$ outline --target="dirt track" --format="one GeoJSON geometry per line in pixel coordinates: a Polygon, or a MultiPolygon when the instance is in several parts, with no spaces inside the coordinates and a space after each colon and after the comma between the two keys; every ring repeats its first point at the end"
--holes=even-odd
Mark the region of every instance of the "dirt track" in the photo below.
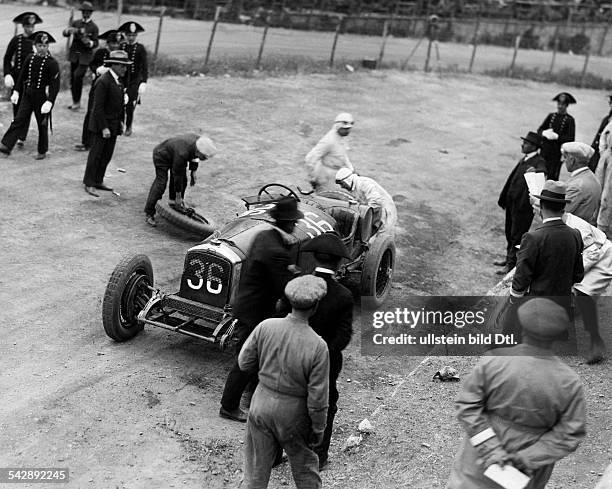
{"type": "MultiPolygon", "coordinates": [[[[221,153],[199,171],[199,185],[186,198],[222,223],[243,209],[239,198],[270,182],[305,184],[300,161],[340,110],[351,110],[358,119],[351,142],[353,161],[362,174],[374,176],[396,198],[402,228],[398,236],[400,263],[396,273],[395,302],[404,294],[482,294],[497,281],[491,263],[504,248],[502,214],[495,206],[499,189],[519,155],[519,136],[538,125],[552,107],[548,101],[558,87],[499,81],[470,77],[451,79],[391,72],[334,77],[320,76],[255,79],[166,78],[152,80],[143,105],[137,109],[134,136],[120,139],[106,182],[122,194],[94,199],[83,192],[81,182],[85,156],[70,149],[79,140],[81,117],[67,111],[68,93],[61,93],[54,116],[55,131],[48,160],[35,162],[35,128],[25,149],[0,160],[3,254],[0,260],[4,331],[0,345],[3,401],[0,405],[0,466],[51,466],[71,468],[70,488],[198,488],[233,487],[240,476],[242,426],[218,419],[218,399],[231,360],[212,346],[157,330],[148,330],[131,342],[116,345],[105,336],[101,324],[101,298],[112,268],[126,251],[143,252],[151,256],[158,285],[169,291],[177,287],[185,251],[193,242],[163,224],[154,230],[145,225],[142,208],[153,174],[150,150],[164,137],[187,131],[209,131],[221,153]]],[[[453,417],[452,400],[460,385],[430,384],[431,375],[441,364],[452,363],[465,375],[474,359],[433,359],[418,367],[421,358],[373,358],[360,356],[357,337],[349,349],[341,381],[341,402],[330,470],[323,474],[327,487],[443,488],[461,433],[453,417]],[[341,453],[338,448],[361,420],[385,403],[372,419],[378,431],[355,453],[341,453]]],[[[589,489],[611,457],[609,363],[587,368],[576,358],[569,360],[586,382],[589,404],[589,435],[582,448],[558,466],[551,487],[589,489]]],[[[600,92],[577,90],[577,140],[589,141],[605,109],[600,92]]],[[[286,467],[275,473],[273,487],[282,486],[291,478],[286,467]]],[[[10,122],[9,104],[0,106],[0,121],[10,122]]],[[[610,316],[607,310],[601,324],[610,325],[610,316]]]]}

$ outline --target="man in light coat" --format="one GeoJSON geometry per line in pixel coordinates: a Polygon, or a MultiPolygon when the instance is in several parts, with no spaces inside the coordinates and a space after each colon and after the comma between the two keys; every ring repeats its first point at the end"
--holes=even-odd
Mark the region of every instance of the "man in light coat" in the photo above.
{"type": "Polygon", "coordinates": [[[612,121],[603,130],[599,142],[600,159],[595,172],[595,176],[601,185],[602,190],[599,213],[597,219],[597,227],[606,233],[608,238],[612,238],[612,121]]]}
{"type": "Polygon", "coordinates": [[[340,113],[336,117],[332,128],[305,157],[305,162],[309,177],[309,181],[314,189],[331,186],[333,180],[337,171],[341,168],[348,168],[353,172],[354,168],[348,156],[349,147],[346,139],[355,123],[352,115],[348,113],[340,113]]]}
{"type": "Polygon", "coordinates": [[[336,183],[344,189],[352,193],[356,200],[373,208],[375,212],[374,226],[377,227],[377,232],[384,232],[391,235],[395,235],[395,229],[398,219],[396,206],[390,194],[379,184],[374,180],[368,177],[359,176],[351,170],[347,168],[343,168],[337,171],[335,179],[336,183]]]}
{"type": "Polygon", "coordinates": [[[566,183],[566,197],[570,202],[566,203],[565,211],[579,217],[592,225],[596,225],[599,210],[601,195],[601,186],[597,179],[588,166],[594,151],[589,145],[581,142],[568,142],[561,145],[561,159],[570,175],[566,183]]]}
{"type": "Polygon", "coordinates": [[[531,298],[518,308],[518,317],[523,329],[524,343],[513,347],[494,350],[495,354],[481,358],[464,385],[456,401],[457,417],[466,433],[462,446],[456,457],[446,489],[493,489],[501,487],[483,474],[490,465],[509,463],[532,477],[528,489],[543,489],[551,476],[555,463],[576,450],[586,434],[586,406],[582,384],[578,375],[551,351],[553,340],[565,332],[569,326],[568,316],[564,308],[547,298],[531,298]]]}

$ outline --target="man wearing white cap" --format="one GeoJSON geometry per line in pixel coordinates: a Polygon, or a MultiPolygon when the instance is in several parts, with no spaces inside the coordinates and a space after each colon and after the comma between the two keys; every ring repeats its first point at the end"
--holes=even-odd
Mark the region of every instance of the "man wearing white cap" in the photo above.
{"type": "Polygon", "coordinates": [[[156,226],[155,215],[156,211],[155,205],[162,197],[168,183],[168,172],[170,175],[169,198],[174,206],[183,207],[183,199],[187,184],[187,168],[191,171],[190,185],[196,185],[196,171],[198,167],[199,161],[205,161],[211,158],[217,151],[211,139],[205,136],[191,133],[170,138],[157,145],[153,151],[153,162],[155,167],[156,177],[150,189],[145,207],[146,221],[150,226],[156,226]]]}
{"type": "Polygon", "coordinates": [[[352,193],[360,203],[368,205],[375,210],[374,224],[378,232],[384,232],[391,235],[395,235],[395,227],[398,220],[396,207],[392,198],[379,183],[368,177],[359,176],[351,170],[347,168],[341,168],[336,174],[335,180],[338,185],[352,193]]]}
{"type": "Polygon", "coordinates": [[[240,369],[247,372],[258,372],[259,382],[252,399],[248,415],[245,442],[244,482],[247,489],[266,488],[279,449],[284,449],[287,454],[297,489],[318,489],[322,487],[318,456],[312,448],[320,443],[324,435],[328,405],[329,357],[327,344],[309,325],[309,318],[315,313],[318,303],[326,294],[327,286],[324,279],[309,274],[292,280],[285,286],[285,294],[293,309],[285,318],[266,319],[255,328],[241,349],[238,359],[240,369]]]}
{"type": "Polygon", "coordinates": [[[331,184],[338,169],[343,168],[355,170],[348,156],[349,147],[346,140],[354,124],[354,120],[352,115],[348,113],[341,113],[336,116],[332,129],[324,135],[314,148],[306,155],[305,161],[309,176],[310,183],[314,189],[327,186],[331,184]]]}
{"type": "Polygon", "coordinates": [[[566,203],[565,211],[583,219],[592,225],[596,225],[599,210],[601,194],[601,186],[594,174],[588,167],[590,160],[594,153],[593,147],[581,142],[568,142],[561,145],[561,160],[565,165],[570,176],[566,182],[566,197],[570,202],[566,203]]]}

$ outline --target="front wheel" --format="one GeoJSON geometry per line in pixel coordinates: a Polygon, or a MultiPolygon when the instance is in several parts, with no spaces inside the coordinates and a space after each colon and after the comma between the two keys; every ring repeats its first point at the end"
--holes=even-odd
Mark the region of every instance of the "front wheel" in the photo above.
{"type": "Polygon", "coordinates": [[[126,255],[115,268],[109,280],[105,293],[102,306],[103,324],[106,334],[115,341],[121,342],[126,341],[134,337],[143,329],[144,325],[137,320],[137,316],[151,298],[154,281],[153,269],[149,258],[145,255],[126,255]]]}
{"type": "Polygon", "coordinates": [[[391,289],[392,280],[396,257],[396,250],[394,242],[391,236],[382,235],[375,238],[370,248],[367,252],[362,269],[361,285],[362,305],[368,309],[375,309],[381,306],[386,299],[391,289]]]}

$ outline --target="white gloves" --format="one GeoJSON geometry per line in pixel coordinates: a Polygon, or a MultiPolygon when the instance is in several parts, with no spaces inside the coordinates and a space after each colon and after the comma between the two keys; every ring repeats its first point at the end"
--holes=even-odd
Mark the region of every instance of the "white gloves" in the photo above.
{"type": "Polygon", "coordinates": [[[109,68],[105,66],[101,66],[96,69],[96,73],[99,77],[100,76],[107,72],[110,68],[109,68]]]}
{"type": "Polygon", "coordinates": [[[19,92],[15,91],[13,91],[13,93],[11,95],[10,100],[13,105],[17,105],[19,100],[19,92]]]}
{"type": "Polygon", "coordinates": [[[13,77],[9,74],[6,74],[4,78],[4,83],[7,88],[12,89],[14,86],[14,81],[13,77]]]}
{"type": "Polygon", "coordinates": [[[142,82],[140,84],[138,88],[138,95],[141,96],[145,93],[146,89],[146,83],[142,82]]]}
{"type": "Polygon", "coordinates": [[[49,101],[47,101],[43,103],[41,107],[41,114],[48,114],[51,110],[53,106],[53,103],[49,101]]]}
{"type": "Polygon", "coordinates": [[[558,134],[554,132],[550,127],[549,129],[547,129],[542,132],[542,136],[549,140],[557,140],[559,136],[558,135],[558,134]]]}
{"type": "Polygon", "coordinates": [[[128,94],[124,94],[124,105],[128,105],[129,101],[129,98],[128,94]]]}

